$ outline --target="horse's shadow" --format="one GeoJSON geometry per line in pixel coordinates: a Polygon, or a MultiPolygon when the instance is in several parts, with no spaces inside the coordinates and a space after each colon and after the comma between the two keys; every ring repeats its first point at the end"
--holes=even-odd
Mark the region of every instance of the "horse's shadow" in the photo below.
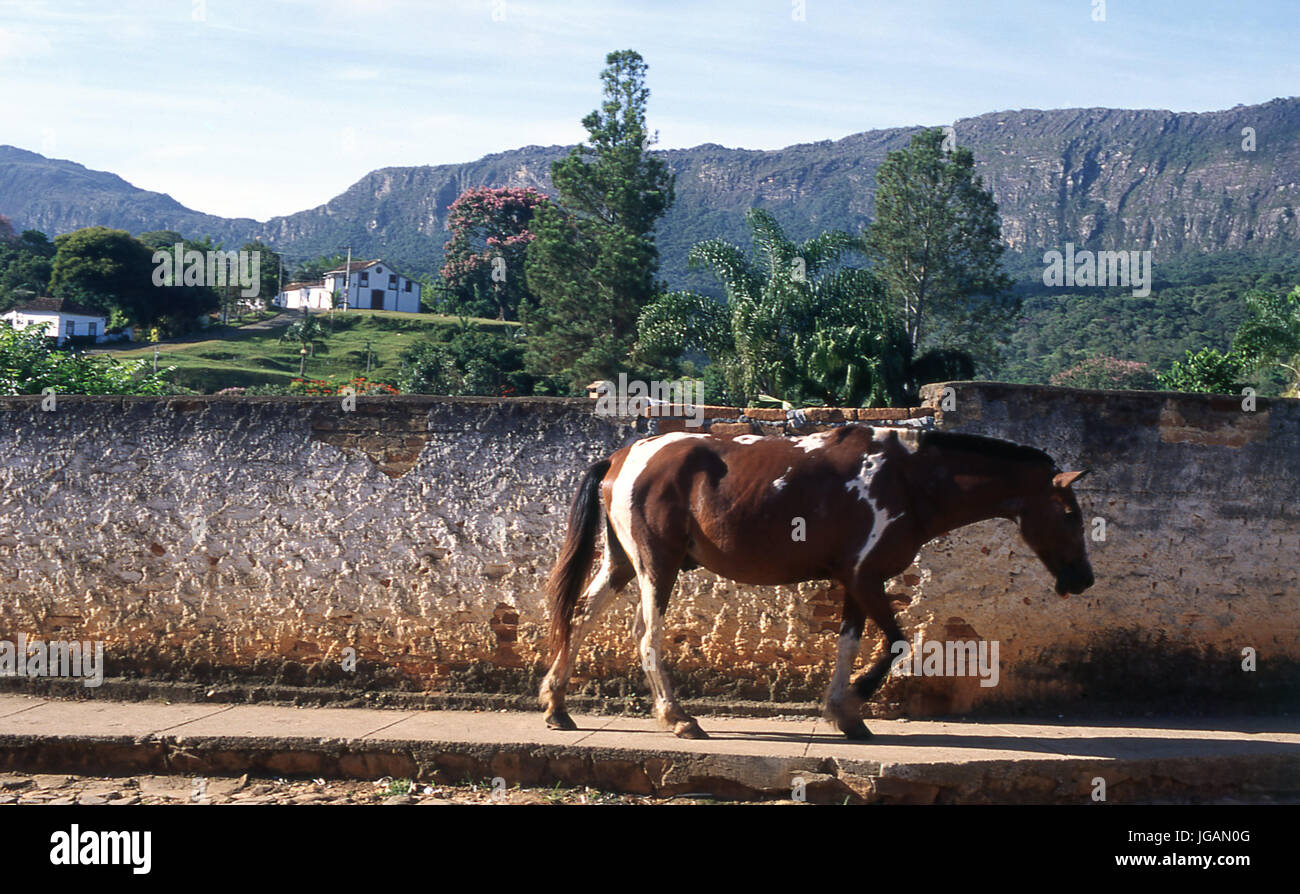
{"type": "MultiPolygon", "coordinates": [[[[721,743],[763,742],[787,745],[804,745],[822,755],[828,747],[847,750],[855,757],[869,759],[873,750],[904,748],[917,751],[918,758],[932,757],[926,750],[1019,753],[1026,758],[1066,760],[1081,757],[1113,759],[1166,758],[1268,754],[1300,754],[1300,743],[1224,738],[1222,732],[1260,733],[1296,733],[1284,724],[1273,730],[1251,722],[1237,729],[1224,724],[1203,731],[1173,728],[1163,735],[1146,724],[1136,727],[1146,731],[1144,735],[1060,736],[1030,733],[1021,736],[998,733],[875,732],[869,739],[852,740],[821,725],[818,729],[782,732],[762,728],[710,730],[706,720],[702,723],[709,735],[708,742],[721,743]]],[[[613,725],[592,731],[603,734],[615,733],[659,740],[672,735],[664,729],[613,725]]]]}
{"type": "Polygon", "coordinates": [[[1292,753],[1300,755],[1300,744],[1271,741],[1248,741],[1215,737],[1161,736],[1087,737],[1050,737],[1034,736],[923,734],[912,735],[876,734],[870,739],[854,740],[825,733],[813,735],[813,744],[818,746],[835,745],[862,747],[865,758],[872,747],[901,747],[918,750],[931,749],[1018,753],[1038,759],[1092,757],[1118,760],[1144,758],[1167,758],[1292,753]]]}

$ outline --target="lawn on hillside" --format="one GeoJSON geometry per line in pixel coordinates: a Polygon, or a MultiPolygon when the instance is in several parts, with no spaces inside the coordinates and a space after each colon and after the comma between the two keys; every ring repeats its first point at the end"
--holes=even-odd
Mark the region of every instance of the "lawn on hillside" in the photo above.
{"type": "MultiPolygon", "coordinates": [[[[173,381],[180,386],[208,393],[231,387],[268,384],[288,385],[299,374],[300,344],[295,341],[279,341],[287,326],[303,318],[299,311],[283,311],[258,324],[217,328],[201,340],[157,345],[159,367],[174,366],[173,381]]],[[[332,324],[328,313],[317,314],[327,335],[307,358],[306,377],[314,379],[332,378],[340,383],[360,374],[374,381],[395,382],[401,370],[400,355],[415,342],[436,336],[438,332],[461,326],[461,318],[434,314],[416,314],[370,310],[334,311],[332,324]],[[366,373],[368,344],[370,353],[370,373],[366,373]]],[[[155,345],[148,345],[105,351],[118,359],[153,359],[155,345]]],[[[472,318],[468,322],[484,330],[499,330],[517,327],[518,323],[472,318]]]]}

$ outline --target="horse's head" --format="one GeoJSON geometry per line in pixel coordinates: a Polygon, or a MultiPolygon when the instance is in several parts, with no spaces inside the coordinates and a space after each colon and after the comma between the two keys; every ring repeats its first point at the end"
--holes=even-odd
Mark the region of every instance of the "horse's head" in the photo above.
{"type": "Polygon", "coordinates": [[[1055,589],[1058,595],[1081,594],[1095,582],[1087,554],[1082,514],[1070,486],[1088,471],[1058,472],[1054,470],[1050,478],[1045,477],[1041,488],[1035,488],[1024,498],[1019,516],[1019,523],[1022,537],[1056,579],[1055,589]]]}

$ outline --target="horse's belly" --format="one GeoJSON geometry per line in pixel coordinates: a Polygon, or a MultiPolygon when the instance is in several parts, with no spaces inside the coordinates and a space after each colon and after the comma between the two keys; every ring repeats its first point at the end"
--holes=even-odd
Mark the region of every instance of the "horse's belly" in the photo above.
{"type": "Polygon", "coordinates": [[[774,538],[766,532],[754,531],[748,534],[742,529],[715,538],[699,537],[692,542],[690,556],[701,566],[719,575],[738,582],[760,585],[790,584],[829,577],[834,573],[835,563],[822,544],[792,539],[787,531],[774,538]]]}
{"type": "Polygon", "coordinates": [[[792,571],[786,567],[759,566],[747,564],[738,564],[725,561],[712,562],[701,559],[696,559],[700,566],[727,579],[746,584],[768,586],[794,584],[809,580],[824,579],[830,577],[829,571],[792,571]]]}
{"type": "Polygon", "coordinates": [[[739,487],[725,478],[716,486],[702,481],[693,492],[690,507],[691,529],[690,556],[700,565],[720,575],[739,582],[761,585],[787,584],[836,577],[843,569],[844,556],[857,550],[862,539],[855,533],[864,527],[869,517],[863,517],[857,503],[843,499],[837,488],[774,487],[766,474],[758,476],[763,487],[743,483],[739,487]]]}

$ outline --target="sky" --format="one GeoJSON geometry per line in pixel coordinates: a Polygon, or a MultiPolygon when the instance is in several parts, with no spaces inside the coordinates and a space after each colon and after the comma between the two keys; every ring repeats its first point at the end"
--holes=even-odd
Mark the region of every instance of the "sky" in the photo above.
{"type": "Polygon", "coordinates": [[[321,205],[377,167],[463,162],[521,146],[577,143],[586,135],[579,121],[601,102],[599,74],[608,51],[635,48],[648,63],[649,127],[659,132],[658,148],[683,148],[708,143],[762,150],[841,137],[873,128],[944,124],[988,112],[1027,108],[1107,107],[1210,111],[1295,95],[1300,78],[1295,2],[1174,0],[981,0],[645,2],[626,0],[175,0],[0,0],[0,142],[118,174],[136,186],[169,194],[195,211],[260,220],[321,205]]]}

